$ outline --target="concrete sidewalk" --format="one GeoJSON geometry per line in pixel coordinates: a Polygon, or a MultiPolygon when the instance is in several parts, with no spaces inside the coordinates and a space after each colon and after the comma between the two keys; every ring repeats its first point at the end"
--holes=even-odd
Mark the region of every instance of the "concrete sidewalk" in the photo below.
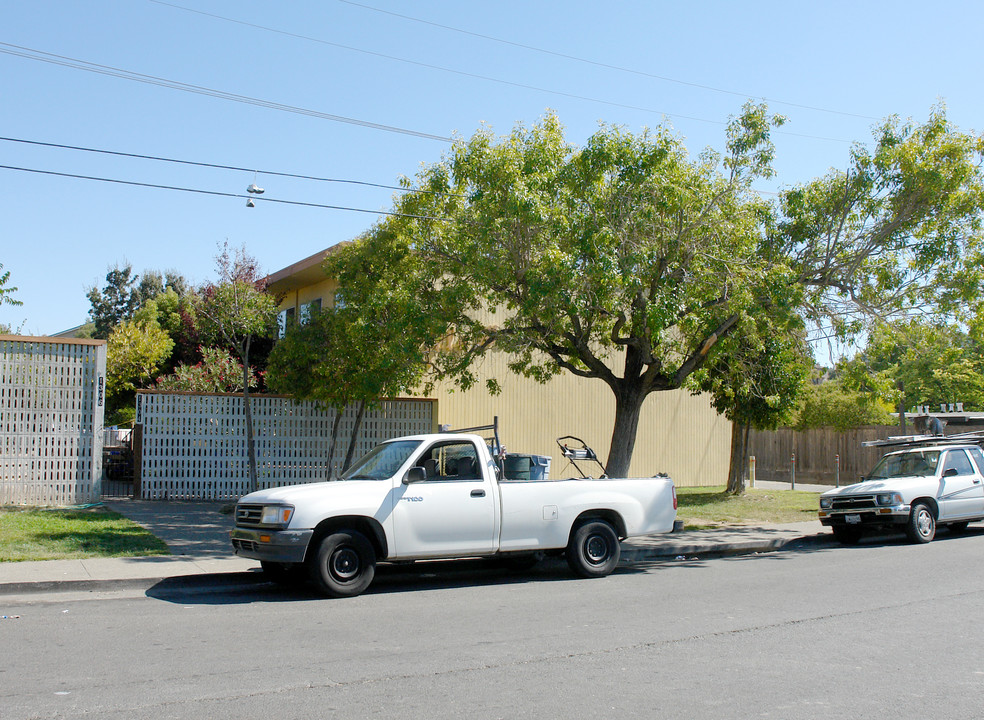
{"type": "MultiPolygon", "coordinates": [[[[141,558],[109,558],[0,563],[0,594],[129,588],[149,588],[165,579],[184,579],[190,582],[225,584],[262,582],[258,561],[240,558],[233,554],[229,536],[233,523],[232,515],[223,512],[230,503],[188,502],[162,502],[135,500],[106,501],[107,506],[140,524],[167,544],[173,555],[141,558]]],[[[750,526],[738,525],[631,539],[622,543],[622,562],[631,563],[774,551],[832,544],[833,536],[816,521],[798,523],[750,526]]]]}

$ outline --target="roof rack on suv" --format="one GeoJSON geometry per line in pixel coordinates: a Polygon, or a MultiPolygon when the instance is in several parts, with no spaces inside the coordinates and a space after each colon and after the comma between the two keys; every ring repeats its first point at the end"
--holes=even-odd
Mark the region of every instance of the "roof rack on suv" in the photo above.
{"type": "Polygon", "coordinates": [[[984,431],[975,431],[947,436],[926,435],[894,436],[885,439],[861,442],[863,447],[914,447],[930,445],[977,444],[984,443],[984,431]]]}

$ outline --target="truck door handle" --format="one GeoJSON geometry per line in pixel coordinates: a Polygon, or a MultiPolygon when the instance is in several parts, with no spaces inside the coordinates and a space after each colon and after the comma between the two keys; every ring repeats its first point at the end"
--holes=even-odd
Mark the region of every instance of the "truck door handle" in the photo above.
{"type": "Polygon", "coordinates": [[[484,489],[477,489],[471,491],[470,495],[477,498],[480,497],[485,497],[486,494],[484,489]]]}

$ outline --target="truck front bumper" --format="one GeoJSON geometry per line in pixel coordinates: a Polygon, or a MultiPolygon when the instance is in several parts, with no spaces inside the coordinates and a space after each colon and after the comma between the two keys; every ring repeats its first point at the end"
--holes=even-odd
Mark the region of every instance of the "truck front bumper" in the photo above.
{"type": "Polygon", "coordinates": [[[265,530],[241,528],[235,528],[229,533],[236,554],[243,557],[264,561],[284,563],[300,563],[304,561],[306,551],[314,532],[312,529],[300,530],[265,530]]]}
{"type": "Polygon", "coordinates": [[[820,510],[818,516],[822,525],[827,527],[838,526],[855,526],[860,527],[890,525],[904,525],[909,519],[910,505],[897,505],[888,507],[881,507],[873,509],[853,510],[820,510]]]}

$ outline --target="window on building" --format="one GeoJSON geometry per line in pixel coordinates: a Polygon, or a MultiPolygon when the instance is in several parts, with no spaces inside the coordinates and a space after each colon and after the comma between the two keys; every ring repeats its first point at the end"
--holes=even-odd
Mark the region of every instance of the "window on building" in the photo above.
{"type": "Polygon", "coordinates": [[[320,298],[305,304],[301,305],[300,312],[299,323],[303,325],[308,322],[313,311],[320,311],[322,307],[322,300],[320,298]]]}
{"type": "Polygon", "coordinates": [[[293,324],[295,317],[295,312],[294,308],[288,308],[278,313],[278,337],[283,338],[288,328],[293,324]]]}

